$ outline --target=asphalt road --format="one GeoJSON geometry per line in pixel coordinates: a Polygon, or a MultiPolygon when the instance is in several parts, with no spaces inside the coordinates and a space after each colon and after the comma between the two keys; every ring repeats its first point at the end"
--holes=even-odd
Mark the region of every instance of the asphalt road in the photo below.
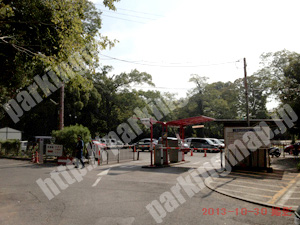
{"type": "Polygon", "coordinates": [[[80,181],[80,176],[76,175],[77,170],[72,168],[65,171],[65,177],[56,165],[34,165],[28,162],[3,159],[0,159],[0,224],[28,224],[32,225],[37,224],[89,224],[102,225],[107,224],[111,225],[116,224],[122,225],[139,224],[157,224],[157,220],[163,224],[263,224],[293,224],[293,216],[275,216],[272,209],[230,198],[204,188],[190,197],[184,189],[191,190],[187,187],[194,187],[193,184],[181,185],[181,196],[170,197],[171,189],[181,179],[187,177],[189,169],[199,167],[216,155],[215,153],[207,153],[208,157],[203,157],[203,153],[194,153],[193,158],[186,154],[186,163],[173,167],[150,169],[140,167],[149,164],[149,152],[140,153],[140,160],[102,166],[93,168],[88,166],[86,170],[79,170],[83,175],[80,181]],[[63,183],[54,183],[58,190],[56,194],[52,193],[53,198],[49,200],[36,181],[40,179],[40,181],[50,180],[52,173],[52,177],[68,178],[71,180],[62,179],[63,183]],[[151,211],[158,213],[153,217],[146,207],[155,199],[163,207],[163,211],[151,211]],[[170,196],[166,203],[166,196],[170,196]],[[66,173],[71,176],[67,177],[66,173]]]}

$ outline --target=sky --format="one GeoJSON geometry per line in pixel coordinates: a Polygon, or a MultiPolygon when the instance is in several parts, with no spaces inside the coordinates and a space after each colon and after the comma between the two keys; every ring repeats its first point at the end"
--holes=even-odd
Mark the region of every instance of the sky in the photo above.
{"type": "Polygon", "coordinates": [[[92,0],[102,12],[103,25],[100,33],[119,41],[112,49],[102,51],[100,57],[101,65],[112,65],[114,69],[112,74],[118,74],[122,72],[129,72],[134,69],[151,74],[157,90],[164,92],[170,92],[175,94],[179,97],[185,97],[187,92],[196,86],[188,80],[192,74],[209,77],[208,83],[233,81],[244,77],[243,58],[247,60],[247,74],[251,75],[259,69],[260,55],[265,52],[275,52],[285,49],[300,53],[300,31],[299,26],[300,16],[299,12],[300,0],[258,0],[162,0],[122,0],[115,4],[117,11],[113,12],[104,7],[101,0],[92,0]]]}

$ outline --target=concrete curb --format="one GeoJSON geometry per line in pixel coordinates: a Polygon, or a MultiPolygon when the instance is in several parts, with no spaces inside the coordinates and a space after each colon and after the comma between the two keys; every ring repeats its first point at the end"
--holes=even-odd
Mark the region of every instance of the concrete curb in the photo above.
{"type": "Polygon", "coordinates": [[[31,158],[23,158],[15,157],[17,158],[13,157],[0,156],[0,159],[10,159],[24,161],[31,161],[31,158]]]}
{"type": "MultiPolygon", "coordinates": [[[[252,203],[259,205],[264,206],[271,208],[278,208],[282,210],[284,209],[282,208],[286,206],[280,206],[273,204],[269,204],[264,202],[252,200],[253,199],[244,198],[231,194],[230,194],[217,190],[208,184],[205,179],[204,183],[206,186],[208,188],[213,191],[223,195],[229,197],[240,200],[247,202],[252,203]]],[[[291,212],[295,212],[295,209],[290,209],[291,212]]]]}

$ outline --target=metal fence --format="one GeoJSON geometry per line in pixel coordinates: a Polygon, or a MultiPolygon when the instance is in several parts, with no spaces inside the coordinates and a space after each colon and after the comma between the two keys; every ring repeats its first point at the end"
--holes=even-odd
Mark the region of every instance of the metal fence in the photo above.
{"type": "MultiPolygon", "coordinates": [[[[100,164],[117,163],[124,161],[132,161],[137,160],[137,153],[131,148],[108,148],[104,149],[101,149],[100,152],[100,164]]],[[[97,151],[95,155],[96,156],[90,156],[90,159],[93,160],[97,161],[99,157],[99,153],[97,151]]]]}

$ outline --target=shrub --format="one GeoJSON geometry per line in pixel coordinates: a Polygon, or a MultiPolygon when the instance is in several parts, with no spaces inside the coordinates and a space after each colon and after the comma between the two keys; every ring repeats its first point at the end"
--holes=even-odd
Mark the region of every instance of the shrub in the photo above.
{"type": "Polygon", "coordinates": [[[1,147],[1,154],[8,155],[18,155],[19,149],[20,149],[20,145],[21,145],[19,140],[7,140],[5,141],[0,141],[1,147]]]}
{"type": "Polygon", "coordinates": [[[82,140],[86,143],[90,140],[91,135],[89,130],[88,128],[77,124],[72,126],[66,127],[65,126],[63,130],[53,130],[52,133],[52,137],[55,137],[55,142],[56,144],[60,144],[64,146],[64,151],[63,155],[74,155],[76,143],[77,143],[77,136],[80,135],[82,136],[82,140]]]}

